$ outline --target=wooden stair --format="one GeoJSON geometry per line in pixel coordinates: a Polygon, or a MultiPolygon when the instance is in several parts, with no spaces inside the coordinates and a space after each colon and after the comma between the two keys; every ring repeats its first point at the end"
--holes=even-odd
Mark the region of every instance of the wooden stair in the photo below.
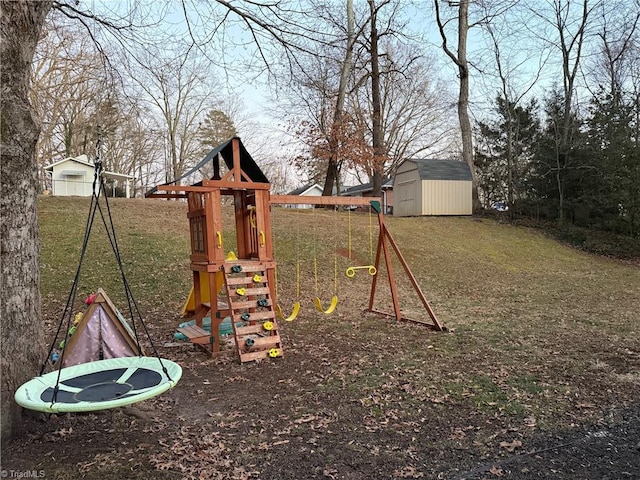
{"type": "Polygon", "coordinates": [[[265,265],[258,261],[242,260],[226,262],[223,267],[227,295],[237,349],[241,363],[270,358],[281,357],[283,353],[276,317],[265,265]]]}
{"type": "MultiPolygon", "coordinates": [[[[186,336],[190,342],[200,347],[214,355],[213,347],[215,340],[214,335],[197,325],[192,325],[178,328],[177,331],[186,336]]],[[[196,311],[195,316],[202,318],[211,312],[211,306],[209,302],[203,302],[196,311]]],[[[225,315],[228,310],[228,305],[224,302],[218,301],[217,308],[220,316],[225,315]]]]}

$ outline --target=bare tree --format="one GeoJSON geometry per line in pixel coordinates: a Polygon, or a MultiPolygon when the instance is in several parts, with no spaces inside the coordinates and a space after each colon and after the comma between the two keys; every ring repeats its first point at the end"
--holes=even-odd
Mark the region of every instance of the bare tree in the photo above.
{"type": "Polygon", "coordinates": [[[213,89],[208,80],[206,64],[197,57],[197,51],[191,49],[184,57],[172,52],[168,54],[157,49],[153,49],[142,59],[138,57],[136,66],[129,66],[129,75],[139,91],[139,99],[148,103],[153,111],[159,115],[162,121],[158,126],[165,134],[165,149],[167,160],[165,167],[166,182],[180,178],[190,163],[198,159],[201,147],[197,137],[198,128],[213,97],[213,89]]]}
{"type": "Polygon", "coordinates": [[[347,29],[346,42],[343,61],[340,68],[340,79],[334,112],[334,115],[329,136],[329,156],[323,191],[323,196],[331,196],[335,185],[339,194],[339,171],[338,144],[343,131],[343,113],[349,78],[352,70],[352,60],[355,41],[355,17],[352,0],[346,0],[347,22],[347,29]]]}
{"type": "MultiPolygon", "coordinates": [[[[391,175],[399,163],[409,157],[415,157],[428,153],[432,155],[441,155],[452,150],[455,142],[453,135],[458,130],[451,120],[451,96],[447,86],[436,79],[435,63],[432,58],[421,56],[412,48],[392,38],[388,38],[381,44],[385,55],[381,58],[380,67],[381,111],[385,163],[383,167],[383,176],[391,175]]],[[[370,116],[368,108],[371,98],[368,89],[360,88],[351,98],[350,110],[362,116],[360,121],[366,124],[368,131],[372,132],[372,123],[367,121],[370,116]]],[[[373,176],[373,164],[366,165],[369,178],[373,176]]]]}
{"type": "Polygon", "coordinates": [[[515,113],[520,103],[532,90],[537,84],[541,76],[549,55],[548,49],[536,48],[531,53],[520,45],[527,45],[527,39],[522,37],[518,29],[513,28],[512,19],[504,17],[501,22],[485,23],[481,26],[487,34],[493,57],[493,64],[491,69],[498,78],[500,96],[505,102],[505,107],[502,112],[504,116],[504,130],[506,147],[507,203],[510,207],[509,214],[513,215],[514,211],[513,207],[515,195],[514,178],[520,172],[524,170],[524,166],[517,163],[522,160],[515,152],[515,146],[518,140],[519,125],[515,113]],[[518,76],[526,70],[525,80],[518,82],[518,76]],[[515,45],[519,46],[515,53],[511,47],[515,45]]]}
{"type": "Polygon", "coordinates": [[[548,27],[556,34],[547,41],[561,54],[562,86],[562,114],[557,126],[555,165],[550,168],[554,174],[558,197],[559,223],[564,221],[565,200],[564,177],[565,171],[570,163],[572,122],[574,118],[574,97],[576,89],[576,81],[583,55],[583,50],[587,36],[588,21],[598,1],[590,5],[589,0],[582,0],[577,8],[570,0],[548,0],[546,9],[531,9],[530,13],[540,20],[544,26],[548,27]]]}
{"type": "Polygon", "coordinates": [[[462,144],[462,160],[469,165],[473,179],[473,195],[474,211],[480,208],[477,189],[477,180],[474,163],[473,154],[472,128],[469,113],[469,63],[467,59],[467,42],[469,27],[469,0],[462,0],[454,4],[458,7],[457,24],[457,44],[454,51],[450,48],[445,28],[445,22],[440,12],[440,6],[441,0],[434,0],[436,19],[442,40],[442,49],[457,67],[459,82],[458,109],[458,117],[460,125],[462,144]]]}
{"type": "Polygon", "coordinates": [[[86,153],[89,142],[93,146],[95,131],[95,118],[102,92],[106,90],[103,67],[99,54],[93,50],[91,41],[84,36],[77,26],[64,21],[65,17],[58,14],[51,17],[47,21],[34,58],[29,96],[43,129],[37,145],[37,159],[40,169],[41,188],[45,188],[44,165],[60,158],[86,153]]]}

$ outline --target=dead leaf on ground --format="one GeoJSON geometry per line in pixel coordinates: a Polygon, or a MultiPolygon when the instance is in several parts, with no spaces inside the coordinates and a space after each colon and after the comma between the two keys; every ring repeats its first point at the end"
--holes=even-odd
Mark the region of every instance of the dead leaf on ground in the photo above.
{"type": "Polygon", "coordinates": [[[519,440],[514,440],[511,442],[507,442],[505,441],[501,442],[499,446],[503,448],[507,449],[507,451],[511,452],[515,451],[516,448],[522,447],[522,442],[519,440]]]}
{"type": "Polygon", "coordinates": [[[492,466],[490,470],[489,470],[491,474],[500,477],[504,476],[504,472],[500,467],[496,466],[492,466]]]}

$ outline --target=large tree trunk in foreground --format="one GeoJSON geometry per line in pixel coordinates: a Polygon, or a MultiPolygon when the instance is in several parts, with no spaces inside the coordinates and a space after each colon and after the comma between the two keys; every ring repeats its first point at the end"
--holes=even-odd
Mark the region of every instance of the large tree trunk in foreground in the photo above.
{"type": "Polygon", "coordinates": [[[1,411],[0,423],[2,439],[10,438],[21,418],[21,409],[13,399],[14,392],[23,383],[37,374],[43,358],[43,329],[40,311],[39,276],[39,250],[37,208],[37,166],[35,156],[35,147],[40,129],[34,118],[28,98],[29,74],[36,46],[44,20],[51,7],[51,1],[19,1],[2,2],[0,24],[1,108],[0,148],[1,153],[0,190],[1,279],[0,326],[1,377],[0,386],[1,411]]]}

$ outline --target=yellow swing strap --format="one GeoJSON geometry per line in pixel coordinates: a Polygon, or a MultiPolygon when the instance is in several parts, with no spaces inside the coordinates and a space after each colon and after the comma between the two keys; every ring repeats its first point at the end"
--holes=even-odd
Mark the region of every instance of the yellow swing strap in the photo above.
{"type": "MultiPolygon", "coordinates": [[[[287,316],[284,315],[282,308],[279,303],[276,304],[275,309],[276,315],[281,319],[285,321],[290,322],[294,320],[299,314],[301,306],[299,300],[293,304],[293,309],[291,315],[287,316]]],[[[297,298],[299,299],[300,295],[300,264],[299,259],[297,259],[296,270],[297,298]]],[[[279,299],[278,292],[278,286],[277,267],[275,267],[274,270],[275,289],[276,299],[279,299]]],[[[275,247],[274,249],[274,257],[275,255],[275,247]]],[[[297,250],[297,244],[296,247],[297,250]]]]}
{"type": "MultiPolygon", "coordinates": [[[[299,314],[301,306],[299,301],[296,301],[293,306],[293,309],[291,315],[285,316],[281,307],[278,303],[275,308],[277,316],[281,319],[288,322],[293,321],[299,314]]],[[[300,298],[300,261],[298,260],[296,264],[296,288],[297,294],[296,298],[300,298]]]]}
{"type": "MultiPolygon", "coordinates": [[[[369,231],[370,263],[369,265],[355,266],[351,266],[346,269],[345,274],[349,279],[355,277],[357,270],[367,270],[370,276],[374,276],[378,272],[374,264],[373,247],[373,229],[372,212],[370,207],[369,212],[369,231]]],[[[348,216],[348,252],[349,260],[352,260],[352,243],[351,220],[350,210],[348,216]]]]}
{"type": "Polygon", "coordinates": [[[338,286],[338,266],[337,255],[334,254],[334,294],[332,297],[329,307],[325,310],[320,299],[317,295],[318,293],[318,286],[317,263],[317,259],[314,253],[314,271],[315,283],[316,297],[314,300],[315,309],[321,313],[330,314],[334,312],[337,306],[338,302],[338,298],[336,294],[338,286]]]}

